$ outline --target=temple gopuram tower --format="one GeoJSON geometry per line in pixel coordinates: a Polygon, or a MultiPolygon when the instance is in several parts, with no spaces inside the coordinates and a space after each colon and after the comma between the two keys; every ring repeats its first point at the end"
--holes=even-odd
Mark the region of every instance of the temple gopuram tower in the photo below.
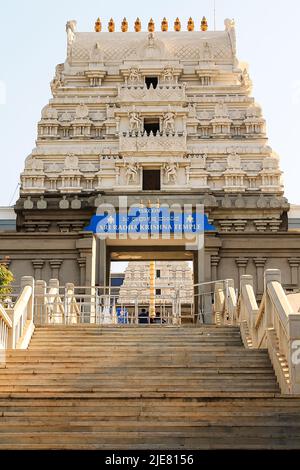
{"type": "MultiPolygon", "coordinates": [[[[18,233],[34,235],[39,252],[30,256],[47,263],[59,261],[61,282],[89,283],[102,285],[108,282],[110,261],[127,260],[194,260],[194,282],[235,277],[236,281],[242,273],[254,274],[258,295],[261,290],[262,274],[266,267],[277,267],[282,270],[287,287],[299,284],[289,260],[298,256],[292,235],[288,235],[287,216],[289,205],[284,195],[279,159],[268,143],[262,110],[251,94],[252,86],[247,67],[238,61],[236,53],[236,34],[234,21],[226,19],[223,31],[210,31],[206,21],[189,21],[187,29],[177,18],[173,26],[165,17],[160,27],[152,19],[145,31],[137,18],[133,32],[124,18],[120,32],[112,19],[107,28],[98,19],[94,32],[77,32],[76,21],[67,22],[67,55],[65,63],[57,65],[54,78],[51,83],[52,98],[42,111],[35,148],[26,160],[21,177],[20,196],[16,204],[18,233]],[[106,203],[118,206],[119,196],[126,197],[128,206],[133,203],[156,204],[203,204],[208,218],[216,230],[205,235],[205,247],[202,254],[189,252],[184,243],[173,240],[126,242],[118,239],[109,243],[84,230],[99,205],[106,203]]],[[[42,265],[40,276],[50,277],[50,270],[42,265]]]]}

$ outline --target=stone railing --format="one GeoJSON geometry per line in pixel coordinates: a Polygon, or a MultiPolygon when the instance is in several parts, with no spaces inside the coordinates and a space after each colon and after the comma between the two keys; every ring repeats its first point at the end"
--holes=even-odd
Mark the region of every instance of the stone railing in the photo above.
{"type": "Polygon", "coordinates": [[[245,275],[241,277],[240,294],[235,307],[235,294],[228,290],[225,294],[216,288],[215,297],[215,313],[219,324],[239,325],[245,347],[256,349],[267,349],[275,371],[282,393],[289,394],[300,394],[300,312],[295,313],[282,286],[280,270],[270,269],[265,272],[264,291],[260,306],[258,307],[253,286],[253,276],[245,275]]]}
{"type": "Polygon", "coordinates": [[[53,324],[76,323],[77,321],[76,312],[78,312],[77,303],[74,294],[74,284],[68,284],[64,287],[60,288],[58,279],[50,279],[48,286],[45,281],[40,280],[36,282],[35,305],[34,307],[35,323],[40,325],[47,324],[53,324]]]}
{"type": "Polygon", "coordinates": [[[34,293],[34,278],[26,276],[21,279],[21,292],[13,307],[7,308],[0,304],[0,349],[4,350],[9,349],[27,349],[33,333],[34,332],[33,313],[34,301],[33,303],[34,293]]]}

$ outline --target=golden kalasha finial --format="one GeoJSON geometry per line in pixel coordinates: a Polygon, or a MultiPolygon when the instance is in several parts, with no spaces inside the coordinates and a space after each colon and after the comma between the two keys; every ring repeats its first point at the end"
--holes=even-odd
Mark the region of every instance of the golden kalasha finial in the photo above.
{"type": "Polygon", "coordinates": [[[150,32],[154,32],[155,30],[155,24],[152,18],[151,18],[148,24],[148,31],[150,32]]]}
{"type": "Polygon", "coordinates": [[[95,23],[95,32],[101,32],[102,28],[102,24],[100,18],[98,18],[95,23]]]}
{"type": "Polygon", "coordinates": [[[108,31],[110,32],[114,32],[115,30],[115,24],[113,19],[111,18],[108,24],[108,31]]]}
{"type": "Polygon", "coordinates": [[[208,23],[206,18],[204,15],[201,22],[201,30],[203,31],[207,31],[208,27],[208,23]]]}
{"type": "Polygon", "coordinates": [[[168,31],[168,22],[166,18],[164,17],[161,24],[161,29],[163,32],[168,31]]]}
{"type": "Polygon", "coordinates": [[[135,32],[140,32],[141,30],[141,26],[142,28],[141,22],[139,18],[137,18],[134,25],[135,32]]]}
{"type": "Polygon", "coordinates": [[[127,32],[128,30],[128,22],[126,18],[124,16],[124,18],[121,24],[121,28],[122,32],[127,32]]]}
{"type": "Polygon", "coordinates": [[[178,17],[177,17],[174,23],[174,30],[176,31],[180,31],[181,29],[181,23],[178,17]]]}
{"type": "Polygon", "coordinates": [[[188,31],[194,31],[194,22],[192,18],[190,17],[188,21],[187,27],[188,31]]]}

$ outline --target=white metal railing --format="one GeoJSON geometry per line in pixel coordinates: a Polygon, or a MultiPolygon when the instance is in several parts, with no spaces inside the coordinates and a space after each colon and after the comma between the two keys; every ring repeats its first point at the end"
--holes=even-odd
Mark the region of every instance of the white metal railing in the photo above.
{"type": "MultiPolygon", "coordinates": [[[[92,286],[75,286],[71,283],[60,287],[57,280],[50,280],[49,285],[42,281],[36,281],[34,312],[34,319],[36,324],[66,324],[85,323],[108,324],[144,324],[148,323],[169,324],[181,324],[184,320],[195,324],[200,323],[213,323],[212,311],[215,300],[215,282],[210,282],[192,285],[192,293],[187,291],[186,285],[182,286],[175,282],[174,286],[166,285],[161,282],[159,286],[160,293],[155,295],[155,306],[156,318],[149,317],[150,307],[150,293],[145,292],[145,287],[142,281],[137,281],[135,288],[135,296],[131,291],[129,296],[124,291],[124,285],[119,287],[111,286],[106,287],[92,286]]],[[[228,287],[228,281],[218,281],[221,289],[225,291],[228,287]]]]}
{"type": "Polygon", "coordinates": [[[28,346],[34,330],[33,316],[34,280],[32,277],[26,276],[21,279],[20,295],[19,296],[8,294],[5,299],[1,301],[0,306],[0,349],[4,350],[9,349],[26,349],[28,346]]]}
{"type": "Polygon", "coordinates": [[[240,294],[237,303],[234,292],[229,290],[227,297],[216,291],[218,309],[221,313],[220,317],[222,324],[240,325],[242,338],[246,348],[264,348],[268,350],[282,393],[293,394],[300,394],[300,313],[294,311],[282,286],[280,270],[270,269],[265,272],[264,291],[260,306],[258,307],[253,286],[253,276],[245,275],[241,277],[240,294]]]}
{"type": "Polygon", "coordinates": [[[179,322],[180,318],[180,313],[176,296],[167,297],[162,295],[159,296],[159,300],[156,304],[156,318],[149,318],[149,299],[137,296],[122,300],[121,301],[118,287],[75,286],[71,283],[60,287],[57,280],[51,280],[48,287],[44,281],[36,281],[36,287],[34,309],[34,318],[35,324],[73,324],[80,323],[103,324],[136,324],[143,323],[174,324],[179,322]]]}

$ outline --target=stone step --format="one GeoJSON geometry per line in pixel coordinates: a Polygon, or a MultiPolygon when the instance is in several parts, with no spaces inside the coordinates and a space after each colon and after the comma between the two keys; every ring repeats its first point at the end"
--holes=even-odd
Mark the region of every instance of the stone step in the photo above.
{"type": "Polygon", "coordinates": [[[89,412],[98,409],[107,411],[107,409],[124,411],[125,410],[132,409],[140,411],[145,410],[151,411],[156,410],[181,410],[192,413],[197,410],[204,411],[210,410],[214,413],[218,410],[238,410],[239,413],[242,409],[251,410],[263,410],[267,409],[290,412],[290,409],[297,409],[300,405],[300,397],[280,396],[269,398],[258,398],[254,399],[244,398],[233,398],[229,396],[228,397],[216,398],[183,399],[173,398],[166,399],[156,398],[149,398],[145,399],[135,398],[124,398],[120,401],[113,398],[106,398],[104,401],[97,398],[81,398],[83,399],[58,398],[55,400],[44,398],[20,398],[0,399],[0,407],[16,408],[21,407],[20,409],[28,408],[41,408],[42,411],[48,408],[52,410],[57,407],[74,410],[81,409],[89,412]]]}
{"type": "MultiPolygon", "coordinates": [[[[226,345],[227,343],[242,346],[241,338],[224,337],[222,336],[218,337],[202,336],[198,338],[185,340],[181,339],[174,339],[162,338],[155,340],[151,338],[145,340],[136,338],[134,339],[129,339],[125,340],[118,338],[118,345],[126,347],[130,346],[149,346],[151,345],[156,346],[162,343],[166,346],[183,346],[188,345],[190,346],[206,344],[222,344],[226,345]]],[[[111,346],[115,340],[114,338],[109,339],[97,338],[88,338],[84,340],[73,338],[48,338],[42,339],[31,339],[31,346],[45,346],[45,340],[53,347],[62,344],[74,344],[81,346],[98,345],[111,346]]]]}
{"type": "Polygon", "coordinates": [[[54,357],[63,356],[72,357],[95,356],[102,356],[107,357],[108,354],[118,354],[122,352],[128,354],[135,356],[142,353],[150,355],[155,353],[155,357],[159,357],[167,355],[176,355],[180,356],[185,354],[193,357],[205,356],[208,358],[211,356],[228,356],[245,358],[268,358],[268,354],[267,351],[261,350],[250,350],[244,351],[242,347],[222,347],[214,348],[213,346],[207,347],[200,346],[186,347],[181,350],[177,348],[164,348],[162,344],[159,349],[153,347],[149,348],[143,347],[119,349],[118,346],[106,347],[90,347],[80,348],[72,347],[48,349],[44,348],[40,350],[34,349],[10,351],[9,349],[5,355],[6,358],[26,358],[27,361],[30,357],[54,357]]]}
{"type": "Polygon", "coordinates": [[[207,419],[221,420],[225,417],[261,417],[279,420],[292,418],[299,422],[300,418],[299,413],[295,414],[296,407],[287,410],[284,408],[277,408],[273,406],[266,410],[262,407],[253,409],[246,409],[242,407],[236,408],[234,406],[225,408],[207,407],[191,408],[186,408],[171,406],[165,408],[164,404],[154,409],[149,406],[142,409],[132,406],[128,408],[114,405],[107,414],[107,407],[96,406],[92,409],[86,408],[82,405],[81,407],[75,406],[58,406],[54,409],[49,406],[44,408],[42,407],[14,406],[0,407],[1,417],[1,423],[3,418],[15,418],[23,420],[26,416],[35,418],[46,417],[49,419],[60,418],[64,420],[68,417],[84,417],[89,420],[92,417],[97,417],[97,419],[112,420],[119,418],[154,418],[155,420],[176,419],[198,420],[207,419]]]}
{"type": "Polygon", "coordinates": [[[119,427],[133,429],[138,426],[142,429],[146,429],[151,422],[155,427],[180,426],[184,427],[193,426],[201,427],[206,426],[219,426],[221,425],[230,427],[237,426],[263,426],[268,427],[284,425],[298,427],[300,432],[300,417],[291,415],[276,416],[275,413],[264,414],[254,413],[246,413],[231,415],[229,411],[225,413],[219,412],[217,417],[212,414],[188,414],[184,413],[178,414],[157,413],[127,414],[119,412],[109,416],[104,413],[91,413],[89,414],[81,412],[71,414],[67,412],[63,413],[52,413],[50,418],[49,413],[30,413],[20,412],[15,414],[6,412],[2,416],[0,422],[0,432],[10,432],[12,427],[16,430],[20,430],[24,427],[31,427],[41,426],[45,427],[45,421],[47,421],[47,429],[63,426],[65,431],[65,426],[71,426],[67,429],[71,430],[73,425],[86,427],[97,426],[99,430],[110,427],[115,430],[119,427]]]}
{"type": "Polygon", "coordinates": [[[149,380],[142,379],[142,381],[138,378],[125,379],[99,378],[90,379],[86,378],[85,380],[89,380],[88,385],[84,382],[84,378],[79,380],[64,378],[38,378],[30,378],[4,381],[6,380],[1,380],[0,385],[2,391],[25,389],[53,389],[54,386],[58,389],[84,389],[101,390],[101,387],[118,390],[119,388],[131,390],[131,389],[138,390],[180,390],[229,390],[250,389],[254,387],[256,390],[261,389],[270,389],[279,390],[275,379],[265,379],[257,377],[249,378],[236,377],[236,384],[232,384],[233,377],[211,377],[199,379],[193,379],[189,380],[187,385],[186,380],[173,379],[169,378],[149,380]]]}
{"type": "Polygon", "coordinates": [[[139,444],[152,448],[154,444],[166,449],[187,448],[191,449],[212,448],[223,448],[225,443],[230,448],[243,448],[251,446],[264,445],[262,448],[286,448],[286,447],[299,449],[299,441],[300,437],[299,428],[280,427],[271,429],[267,427],[241,427],[230,429],[226,427],[209,427],[199,428],[192,430],[184,429],[173,430],[171,434],[168,430],[160,431],[120,431],[88,432],[84,431],[64,432],[33,432],[27,433],[13,432],[1,433],[0,449],[11,448],[18,442],[29,445],[33,448],[40,444],[48,445],[51,449],[64,448],[68,444],[74,448],[90,448],[86,445],[101,449],[106,445],[110,448],[119,450],[120,446],[134,448],[139,444]]]}
{"type": "Polygon", "coordinates": [[[144,328],[139,326],[109,326],[81,325],[67,326],[62,325],[37,328],[27,351],[7,351],[6,364],[0,368],[0,449],[153,449],[248,448],[300,448],[300,398],[281,397],[276,379],[267,351],[246,350],[242,344],[239,329],[235,327],[196,326],[182,327],[148,325],[144,328]]]}
{"type": "Polygon", "coordinates": [[[56,377],[59,381],[64,375],[70,379],[77,378],[79,374],[86,379],[96,378],[117,377],[125,378],[130,371],[130,377],[134,379],[143,380],[150,377],[154,380],[161,378],[162,371],[165,378],[170,378],[186,380],[186,378],[199,378],[215,376],[218,377],[234,377],[241,374],[244,378],[258,378],[262,376],[275,377],[272,368],[251,369],[239,368],[233,368],[229,369],[221,368],[212,369],[186,370],[182,371],[181,367],[178,371],[176,368],[169,370],[160,368],[155,370],[151,368],[144,370],[126,368],[126,370],[120,368],[110,369],[106,372],[100,368],[87,370],[83,368],[79,370],[68,369],[46,368],[44,370],[22,371],[16,372],[15,368],[11,369],[3,369],[0,373],[0,380],[12,380],[20,378],[24,379],[34,376],[41,378],[56,377]]]}
{"type": "Polygon", "coordinates": [[[70,331],[78,331],[82,330],[95,332],[100,331],[104,332],[123,331],[131,329],[133,331],[143,330],[148,331],[148,327],[153,330],[160,330],[163,328],[164,331],[176,331],[180,334],[185,334],[191,331],[196,332],[208,330],[219,331],[225,330],[228,331],[240,331],[239,326],[224,325],[206,324],[192,325],[188,326],[174,325],[169,324],[161,326],[157,324],[152,324],[148,325],[142,324],[133,324],[125,325],[121,324],[113,325],[110,324],[106,325],[100,325],[89,323],[82,323],[78,324],[71,324],[67,325],[61,324],[37,326],[36,332],[55,331],[65,330],[70,331]]]}
{"type": "MultiPolygon", "coordinates": [[[[222,390],[190,391],[191,390],[185,391],[140,391],[128,390],[116,391],[112,390],[100,391],[85,391],[81,390],[77,391],[72,390],[68,391],[60,391],[56,389],[51,391],[44,391],[30,390],[30,397],[42,399],[47,398],[59,399],[63,398],[74,399],[88,399],[93,398],[102,399],[115,398],[119,400],[128,399],[142,399],[155,398],[172,399],[176,398],[187,399],[220,398],[273,398],[281,395],[276,391],[257,390],[253,391],[253,386],[251,390],[234,390],[226,391],[222,390]]],[[[12,391],[11,388],[9,392],[0,391],[0,399],[16,399],[28,397],[28,389],[21,391],[12,391]]]]}
{"type": "Polygon", "coordinates": [[[255,378],[251,379],[247,378],[236,377],[234,384],[232,383],[233,379],[229,377],[224,377],[220,378],[216,377],[204,377],[202,380],[190,379],[187,385],[186,380],[168,380],[164,378],[155,380],[125,379],[123,380],[110,378],[94,379],[87,383],[83,380],[66,379],[46,379],[42,380],[38,377],[36,378],[29,378],[25,380],[7,381],[1,381],[1,391],[31,390],[78,391],[100,391],[104,386],[108,390],[117,390],[121,387],[123,391],[127,390],[142,391],[149,390],[160,391],[173,391],[180,390],[184,391],[225,390],[232,391],[253,389],[251,390],[278,390],[276,379],[271,379],[255,378]]]}
{"type": "MultiPolygon", "coordinates": [[[[184,420],[181,418],[173,421],[172,417],[167,417],[163,420],[141,418],[140,417],[128,420],[128,418],[109,420],[97,419],[96,417],[76,419],[52,419],[44,418],[38,419],[34,417],[21,419],[2,417],[0,423],[0,434],[20,432],[27,434],[34,432],[42,432],[47,425],[47,431],[58,432],[100,432],[104,433],[108,432],[127,431],[128,433],[137,432],[155,432],[159,429],[160,431],[177,432],[186,432],[197,431],[202,432],[205,428],[218,427],[223,427],[230,430],[234,427],[247,427],[250,435],[253,428],[257,429],[261,428],[268,429],[273,433],[275,429],[281,427],[283,423],[279,420],[262,417],[231,418],[227,416],[221,420],[206,419],[198,420],[184,420]]],[[[300,437],[300,420],[292,417],[285,421],[284,426],[286,430],[292,432],[292,430],[300,437]]]]}

